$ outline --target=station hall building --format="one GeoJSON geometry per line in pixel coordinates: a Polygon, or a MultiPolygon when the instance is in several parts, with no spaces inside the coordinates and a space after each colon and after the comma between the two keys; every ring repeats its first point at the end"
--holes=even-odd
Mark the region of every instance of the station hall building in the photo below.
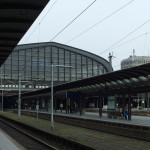
{"type": "Polygon", "coordinates": [[[52,65],[54,65],[53,70],[53,77],[54,85],[62,84],[68,82],[75,81],[81,79],[99,75],[110,72],[113,70],[109,62],[101,57],[86,51],[76,48],[61,44],[52,42],[46,42],[42,43],[36,43],[32,44],[18,45],[9,56],[5,62],[1,67],[2,75],[2,83],[3,81],[2,87],[7,93],[7,95],[10,95],[16,91],[17,94],[18,88],[19,80],[21,80],[21,92],[27,92],[50,87],[51,85],[52,65]]]}

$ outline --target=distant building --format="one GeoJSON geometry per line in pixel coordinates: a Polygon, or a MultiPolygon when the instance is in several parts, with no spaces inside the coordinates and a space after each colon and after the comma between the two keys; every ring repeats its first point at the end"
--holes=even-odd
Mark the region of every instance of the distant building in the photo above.
{"type": "Polygon", "coordinates": [[[121,61],[121,69],[124,69],[133,67],[148,63],[150,63],[150,56],[138,56],[132,55],[134,56],[131,56],[128,58],[121,61]]]}

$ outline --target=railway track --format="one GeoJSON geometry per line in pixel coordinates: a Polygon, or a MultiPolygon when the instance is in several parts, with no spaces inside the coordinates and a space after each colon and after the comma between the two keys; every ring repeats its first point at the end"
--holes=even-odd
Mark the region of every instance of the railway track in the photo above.
{"type": "Polygon", "coordinates": [[[24,149],[31,150],[58,150],[58,149],[54,147],[39,139],[31,134],[30,134],[23,130],[18,128],[17,126],[2,119],[0,119],[0,125],[1,129],[9,135],[24,147],[26,148],[24,149]]]}
{"type": "MultiPolygon", "coordinates": [[[[64,150],[94,150],[97,143],[98,148],[102,146],[102,145],[106,148],[111,149],[113,148],[108,146],[111,145],[111,144],[115,146],[114,149],[119,149],[116,147],[122,147],[124,144],[125,148],[127,143],[129,149],[136,149],[131,147],[136,143],[138,146],[136,147],[140,150],[146,150],[148,146],[148,150],[150,145],[145,141],[149,141],[150,136],[149,135],[150,132],[149,127],[145,127],[133,125],[119,124],[117,124],[109,122],[100,122],[92,120],[84,120],[83,124],[83,120],[79,118],[56,116],[55,120],[64,121],[69,124],[71,122],[74,126],[77,125],[83,125],[84,129],[85,128],[87,124],[89,128],[94,126],[97,130],[99,129],[103,129],[105,133],[105,129],[106,129],[108,130],[106,131],[111,133],[112,129],[117,132],[123,132],[121,133],[126,134],[122,136],[129,137],[131,136],[131,138],[129,139],[123,137],[113,136],[105,134],[97,134],[93,129],[93,132],[97,135],[96,137],[98,138],[93,138],[93,136],[89,136],[91,135],[91,131],[90,130],[90,134],[86,131],[80,131],[78,137],[83,138],[85,139],[83,143],[77,140],[70,140],[72,139],[76,139],[77,135],[73,136],[72,135],[72,131],[67,133],[70,135],[66,134],[69,138],[65,138],[66,136],[63,137],[59,136],[62,132],[61,131],[59,135],[58,134],[54,134],[50,132],[49,133],[49,127],[48,130],[46,130],[42,131],[41,128],[45,126],[40,126],[40,128],[36,128],[36,126],[30,126],[30,124],[28,120],[24,121],[20,121],[24,118],[20,119],[16,118],[13,121],[13,117],[8,117],[4,115],[0,115],[0,119],[1,118],[12,123],[14,123],[20,127],[21,127],[33,132],[36,135],[41,135],[43,141],[43,139],[47,139],[49,141],[53,141],[61,146],[57,149],[64,150]],[[138,141],[135,139],[139,139],[138,134],[140,137],[141,134],[142,141],[138,141]],[[137,136],[136,138],[132,137],[133,135],[137,136]],[[88,144],[87,145],[86,141],[89,140],[88,144]],[[90,141],[93,141],[94,143],[95,144],[91,143],[90,141]],[[127,136],[126,133],[131,134],[127,136]],[[120,139],[117,142],[116,139],[120,139]],[[104,146],[103,144],[104,142],[105,140],[105,144],[104,146]],[[101,140],[100,136],[101,137],[103,138],[101,140]],[[124,143],[126,140],[126,144],[124,143]],[[84,133],[87,132],[87,134],[84,133]],[[100,145],[98,144],[101,143],[100,145]]],[[[47,114],[39,114],[39,118],[45,119],[49,119],[48,118],[47,114]]],[[[36,115],[27,113],[27,115],[31,115],[33,117],[36,115]]],[[[61,129],[66,129],[67,126],[65,126],[61,129]]],[[[73,128],[74,132],[73,133],[77,131],[73,128]]],[[[41,148],[39,149],[44,150],[47,148],[41,149],[41,148]]],[[[56,126],[62,128],[61,127],[62,125],[60,126],[56,126]]],[[[40,122],[43,123],[45,122],[40,122]]],[[[46,129],[46,125],[45,128],[46,129]]]]}
{"type": "Polygon", "coordinates": [[[16,121],[10,118],[4,117],[5,116],[0,116],[0,125],[1,129],[5,131],[8,135],[12,136],[19,143],[28,150],[67,150],[95,150],[89,146],[83,145],[75,141],[68,139],[52,134],[45,132],[41,130],[25,124],[20,122],[21,121],[16,121]]]}

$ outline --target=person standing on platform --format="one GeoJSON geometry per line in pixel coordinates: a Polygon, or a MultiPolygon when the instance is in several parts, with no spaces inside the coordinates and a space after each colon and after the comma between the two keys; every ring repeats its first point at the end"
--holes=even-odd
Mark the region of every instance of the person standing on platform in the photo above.
{"type": "Polygon", "coordinates": [[[124,114],[126,121],[128,118],[128,108],[126,108],[124,114]]]}
{"type": "Polygon", "coordinates": [[[123,107],[121,112],[122,116],[123,120],[125,116],[125,108],[123,107]]]}
{"type": "Polygon", "coordinates": [[[63,104],[61,102],[60,107],[61,113],[63,109],[63,104]]]}

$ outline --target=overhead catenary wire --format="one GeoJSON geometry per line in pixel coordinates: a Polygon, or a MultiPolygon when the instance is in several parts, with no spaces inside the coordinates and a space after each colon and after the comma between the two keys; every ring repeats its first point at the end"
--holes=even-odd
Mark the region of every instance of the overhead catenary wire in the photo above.
{"type": "MultiPolygon", "coordinates": [[[[96,2],[96,0],[94,0],[91,4],[87,6],[84,10],[73,19],[70,23],[57,34],[50,42],[55,38],[62,32],[70,25],[79,17],[82,15],[80,14],[82,14],[96,2]]],[[[53,4],[51,8],[53,7],[57,0],[56,0],[54,4],[53,4]]],[[[35,56],[36,55],[39,53],[35,52],[35,56]]],[[[30,58],[26,61],[28,61],[32,58],[30,58]]],[[[43,21],[44,17],[43,19],[40,21],[43,21]]],[[[41,23],[37,24],[40,25],[40,24],[41,23]]],[[[25,66],[25,65],[26,64],[22,65],[25,66]]],[[[50,10],[51,10],[51,9],[50,8],[50,10]]],[[[45,14],[45,16],[46,16],[46,15],[45,14]]]]}
{"type": "MultiPolygon", "coordinates": [[[[54,6],[58,0],[55,0],[55,1],[52,5],[48,10],[47,12],[40,21],[38,25],[36,26],[27,39],[27,41],[38,27],[39,27],[38,39],[38,43],[39,43],[40,33],[40,26],[42,22],[50,11],[51,11],[54,6]]],[[[27,62],[32,59],[30,57],[27,61],[26,59],[26,62],[21,65],[23,66],[22,69],[23,70],[25,66],[26,63],[27,62]]],[[[37,52],[35,52],[34,55],[35,56],[39,53],[37,52]]],[[[25,42],[26,42],[26,41],[25,40],[25,42]]]]}
{"type": "Polygon", "coordinates": [[[135,29],[122,38],[118,41],[116,42],[108,48],[99,54],[100,55],[106,52],[111,49],[116,45],[122,41],[129,36],[135,32],[146,24],[150,22],[150,19],[148,20],[141,25],[139,26],[135,29]]]}
{"type": "Polygon", "coordinates": [[[118,9],[116,10],[112,13],[105,17],[101,20],[95,24],[85,30],[73,38],[64,44],[67,44],[71,42],[77,38],[84,34],[93,28],[101,23],[106,20],[110,17],[117,13],[117,12],[121,10],[136,0],[131,0],[131,1],[124,5],[118,9]]]}
{"type": "MultiPolygon", "coordinates": [[[[38,40],[39,42],[40,30],[40,26],[42,22],[50,11],[51,11],[54,6],[58,0],[55,0],[55,1],[52,5],[48,10],[44,16],[42,18],[38,24],[33,30],[29,36],[27,37],[29,38],[26,38],[25,42],[28,40],[38,27],[39,27],[39,31],[38,40]]],[[[27,62],[32,59],[30,58],[27,60],[26,59],[27,62]]],[[[24,66],[25,66],[26,62],[21,65],[24,66]]],[[[35,57],[37,54],[37,52],[35,52],[35,57]]],[[[21,68],[24,69],[24,67],[21,68]]]]}
{"type": "Polygon", "coordinates": [[[145,51],[146,47],[147,37],[147,33],[145,36],[144,45],[143,56],[144,56],[145,51]]]}
{"type": "MultiPolygon", "coordinates": [[[[96,0],[94,1],[89,5],[79,14],[68,24],[59,32],[49,41],[51,42],[52,41],[59,35],[68,27],[79,17],[89,8],[96,2],[96,0]]],[[[122,9],[134,1],[136,0],[133,0],[131,1],[117,10],[106,17],[101,21],[94,25],[92,28],[101,22],[105,20],[111,16],[116,13],[120,10],[122,9]]],[[[56,0],[54,4],[52,6],[48,11],[46,15],[45,15],[41,21],[42,22],[43,21],[45,17],[52,8],[56,2],[58,0],[56,0]]],[[[32,34],[27,38],[31,38],[29,37],[34,33],[30,33],[32,34]]],[[[36,28],[41,24],[39,23],[37,27],[36,28]]],[[[36,51],[35,56],[37,53],[36,51]]],[[[26,64],[22,65],[25,66],[25,65],[26,64]]],[[[30,59],[29,57],[29,59],[28,62],[30,59]]]]}
{"type": "MultiPolygon", "coordinates": [[[[58,0],[56,0],[47,12],[36,27],[34,29],[30,35],[27,39],[29,39],[36,29],[39,27],[39,30],[38,39],[39,41],[40,31],[40,25],[41,23],[49,12],[53,7],[57,1],[58,0]]],[[[82,15],[80,14],[82,14],[96,2],[96,0],[95,0],[89,5],[78,15],[64,28],[62,28],[64,29],[60,31],[62,32],[70,25],[80,16],[82,15]]],[[[31,59],[30,57],[28,60],[27,59],[25,63],[22,63],[21,67],[22,66],[21,70],[23,70],[25,67],[26,63],[30,61],[31,59]]],[[[34,55],[35,56],[39,53],[37,52],[35,52],[34,55]]]]}
{"type": "MultiPolygon", "coordinates": [[[[54,36],[56,37],[53,37],[50,41],[54,40],[57,36],[61,33],[68,27],[79,17],[89,8],[96,2],[96,0],[94,1],[89,5],[79,14],[68,24],[66,24],[68,25],[64,27],[59,33],[54,36]]],[[[38,24],[35,29],[36,31],[36,29],[44,19],[48,13],[53,7],[57,1],[58,0],[56,0],[46,14],[41,20],[39,24],[38,24]]],[[[122,7],[118,10],[116,11],[118,11],[128,5],[132,2],[136,0],[133,0],[131,1],[122,7]]],[[[28,38],[30,38],[30,37],[33,33],[34,31],[33,31],[28,38]]],[[[35,52],[35,56],[37,53],[38,52],[35,52]]],[[[116,12],[112,13],[111,15],[115,13],[116,12]]],[[[26,61],[28,61],[31,59],[29,58],[30,59],[26,61]]],[[[25,66],[25,65],[26,64],[22,65],[25,66]]]]}
{"type": "Polygon", "coordinates": [[[35,28],[33,30],[30,35],[26,38],[25,42],[27,42],[27,41],[35,31],[45,18],[47,15],[52,9],[58,0],[55,0],[55,1],[52,5],[48,10],[44,16],[42,18],[35,28]]]}
{"type": "Polygon", "coordinates": [[[149,34],[150,32],[150,31],[149,31],[145,33],[135,37],[136,38],[133,38],[127,41],[116,46],[108,50],[110,50],[115,49],[121,46],[133,41],[141,37],[149,34]]]}
{"type": "Polygon", "coordinates": [[[59,35],[68,27],[78,18],[87,10],[97,1],[95,0],[89,5],[80,13],[70,22],[60,31],[49,41],[51,42],[52,41],[59,35]]]}
{"type": "MultiPolygon", "coordinates": [[[[109,50],[115,49],[121,46],[133,41],[137,39],[146,35],[147,38],[147,36],[150,32],[150,31],[148,31],[135,37],[125,42],[118,45],[117,46],[110,49],[109,50]]],[[[121,65],[117,65],[112,67],[115,68],[121,65]]],[[[149,50],[148,52],[148,57],[149,55],[149,50]]],[[[147,40],[147,39],[148,38],[144,39],[147,40]]],[[[145,48],[145,43],[144,46],[145,48]]],[[[144,55],[144,54],[143,53],[143,55],[144,55]]],[[[115,61],[116,61],[116,60],[115,59],[115,61]]],[[[120,61],[121,63],[121,60],[120,61]]],[[[118,62],[118,64],[119,64],[119,63],[118,62]]]]}

